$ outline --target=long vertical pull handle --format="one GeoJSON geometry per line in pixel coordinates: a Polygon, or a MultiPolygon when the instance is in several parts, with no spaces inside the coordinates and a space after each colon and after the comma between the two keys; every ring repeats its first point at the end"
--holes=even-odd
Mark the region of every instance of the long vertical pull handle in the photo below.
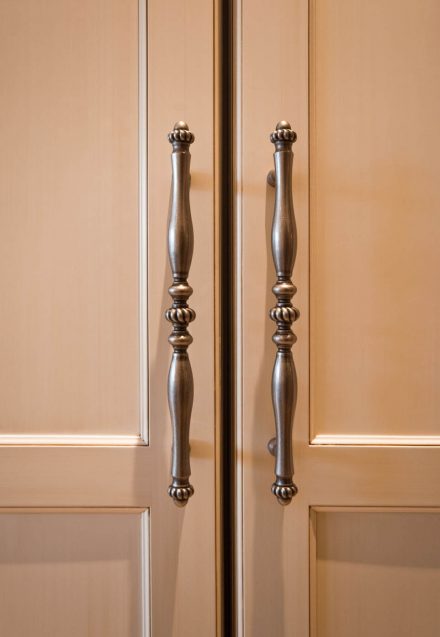
{"type": "Polygon", "coordinates": [[[299,316],[299,311],[292,306],[291,299],[297,291],[291,280],[297,249],[297,237],[292,196],[292,170],[293,160],[292,145],[296,140],[296,135],[288,122],[282,121],[277,124],[276,129],[269,137],[275,148],[274,158],[276,171],[269,173],[268,182],[275,187],[275,200],[272,230],[272,253],[277,279],[272,289],[276,297],[276,306],[270,310],[270,317],[276,324],[276,330],[272,340],[277,347],[276,357],[272,377],[272,397],[277,437],[269,441],[268,448],[275,457],[275,481],[272,486],[272,493],[277,497],[279,504],[288,505],[298,490],[293,481],[293,453],[292,434],[297,395],[297,380],[294,362],[291,350],[292,346],[297,340],[291,329],[292,324],[299,316]]]}
{"type": "Polygon", "coordinates": [[[195,319],[195,311],[188,306],[187,301],[193,291],[187,280],[192,259],[194,238],[189,199],[190,177],[190,146],[195,139],[185,122],[177,122],[168,137],[172,147],[172,179],[170,216],[168,230],[168,250],[173,279],[169,292],[172,299],[172,307],[166,311],[165,317],[172,325],[172,332],[168,339],[173,349],[168,378],[168,399],[172,425],[173,440],[172,453],[172,482],[167,491],[177,506],[184,506],[195,491],[189,481],[190,473],[190,456],[189,433],[194,391],[192,371],[187,349],[193,340],[187,328],[190,322],[195,319]]]}

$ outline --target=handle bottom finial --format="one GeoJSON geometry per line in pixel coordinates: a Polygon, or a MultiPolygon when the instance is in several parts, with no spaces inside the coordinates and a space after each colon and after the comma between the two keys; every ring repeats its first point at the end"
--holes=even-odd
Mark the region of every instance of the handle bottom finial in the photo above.
{"type": "Polygon", "coordinates": [[[177,507],[185,507],[189,499],[194,493],[194,488],[189,482],[185,484],[181,484],[174,482],[168,487],[168,494],[173,500],[177,507]]]}
{"type": "Polygon", "coordinates": [[[281,484],[275,481],[272,485],[271,491],[276,497],[279,503],[284,506],[290,504],[294,496],[298,493],[298,489],[296,485],[292,482],[288,484],[281,484]]]}

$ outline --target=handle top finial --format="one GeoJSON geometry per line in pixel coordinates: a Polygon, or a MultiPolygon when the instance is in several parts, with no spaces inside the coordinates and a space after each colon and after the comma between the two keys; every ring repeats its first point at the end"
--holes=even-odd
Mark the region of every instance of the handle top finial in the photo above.
{"type": "Polygon", "coordinates": [[[272,143],[283,142],[294,143],[297,138],[297,134],[293,131],[289,122],[285,120],[282,120],[277,123],[276,128],[270,135],[270,140],[272,143]]]}
{"type": "Polygon", "coordinates": [[[189,127],[187,123],[183,121],[179,121],[174,124],[173,130],[168,134],[168,139],[170,143],[181,142],[191,144],[194,142],[195,138],[194,133],[190,132],[189,127]]]}

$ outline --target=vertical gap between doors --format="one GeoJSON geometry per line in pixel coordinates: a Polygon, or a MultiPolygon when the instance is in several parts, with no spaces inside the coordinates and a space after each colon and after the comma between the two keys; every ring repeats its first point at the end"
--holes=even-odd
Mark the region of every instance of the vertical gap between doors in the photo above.
{"type": "Polygon", "coordinates": [[[234,283],[235,261],[234,212],[234,60],[233,17],[234,0],[220,0],[219,49],[219,95],[218,99],[219,117],[219,191],[220,289],[219,293],[220,329],[220,369],[221,391],[220,403],[221,423],[220,453],[221,475],[221,497],[222,593],[222,632],[224,637],[236,637],[236,628],[235,539],[235,381],[235,302],[234,283]]]}

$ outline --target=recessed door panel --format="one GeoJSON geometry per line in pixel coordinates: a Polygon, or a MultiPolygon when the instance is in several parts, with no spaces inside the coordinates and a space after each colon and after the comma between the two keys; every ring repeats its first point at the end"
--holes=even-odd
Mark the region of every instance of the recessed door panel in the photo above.
{"type": "Polygon", "coordinates": [[[315,0],[310,5],[310,203],[311,257],[311,399],[313,435],[440,435],[440,394],[437,387],[440,370],[440,345],[438,322],[440,310],[438,273],[440,265],[438,210],[440,206],[437,153],[440,142],[438,115],[440,103],[440,51],[438,45],[440,6],[434,1],[338,2],[337,11],[331,2],[315,0]]]}
{"type": "Polygon", "coordinates": [[[316,629],[312,634],[316,637],[351,637],[355,634],[361,637],[388,637],[392,636],[411,637],[418,635],[425,637],[436,637],[440,631],[440,611],[438,600],[440,585],[440,514],[419,512],[316,512],[315,514],[316,555],[312,555],[312,569],[316,568],[314,589],[311,601],[315,603],[316,629]]]}
{"type": "Polygon", "coordinates": [[[68,434],[139,435],[139,276],[140,242],[139,155],[146,124],[140,126],[139,98],[146,85],[140,73],[139,57],[147,26],[138,20],[138,0],[100,2],[95,0],[80,3],[69,0],[26,0],[19,2],[8,1],[0,3],[0,72],[1,80],[0,159],[0,285],[2,300],[0,311],[0,434],[68,434]]]}
{"type": "Polygon", "coordinates": [[[148,513],[98,512],[91,513],[81,512],[47,513],[41,512],[0,513],[0,595],[2,611],[0,615],[0,634],[15,637],[61,635],[68,637],[91,635],[95,637],[144,637],[143,625],[149,625],[149,571],[146,559],[149,553],[148,513]]]}

